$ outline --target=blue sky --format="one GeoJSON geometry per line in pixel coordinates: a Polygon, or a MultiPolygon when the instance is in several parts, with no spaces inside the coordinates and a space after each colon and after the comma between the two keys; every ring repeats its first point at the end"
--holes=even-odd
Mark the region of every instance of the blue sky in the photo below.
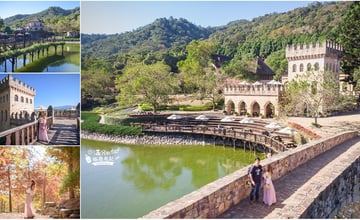
{"type": "Polygon", "coordinates": [[[205,27],[225,25],[232,21],[243,19],[250,20],[256,17],[275,12],[281,13],[289,11],[299,7],[304,7],[311,3],[310,1],[196,1],[128,1],[81,1],[81,33],[92,33],[109,34],[120,33],[133,30],[139,27],[152,23],[155,19],[165,17],[184,18],[197,25],[205,27]]]}
{"type": "MultiPolygon", "coordinates": [[[[47,107],[51,104],[53,107],[67,105],[71,105],[76,106],[80,101],[80,74],[47,74],[41,73],[39,74],[12,74],[13,77],[18,79],[32,87],[36,89],[36,95],[34,101],[34,106],[35,108],[41,105],[47,107]]],[[[7,74],[0,74],[0,80],[4,78],[7,74]]]]}
{"type": "Polygon", "coordinates": [[[31,14],[40,12],[52,6],[56,6],[60,7],[64,9],[73,9],[80,6],[80,1],[4,1],[0,0],[0,17],[4,19],[18,14],[31,14]]]}

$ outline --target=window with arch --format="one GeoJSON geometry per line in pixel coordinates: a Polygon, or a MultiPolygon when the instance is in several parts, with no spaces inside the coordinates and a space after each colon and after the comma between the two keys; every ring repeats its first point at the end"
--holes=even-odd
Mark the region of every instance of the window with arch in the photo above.
{"type": "Polygon", "coordinates": [[[303,72],[304,70],[304,65],[302,64],[300,64],[300,72],[303,72]]]}
{"type": "Polygon", "coordinates": [[[15,95],[14,97],[14,101],[17,102],[19,101],[18,95],[15,95]]]}
{"type": "Polygon", "coordinates": [[[32,104],[32,99],[30,99],[30,104],[32,104]]]}
{"type": "Polygon", "coordinates": [[[30,103],[28,101],[28,98],[26,98],[26,103],[30,103]]]}
{"type": "Polygon", "coordinates": [[[317,61],[314,66],[315,70],[318,71],[319,69],[319,63],[317,61]]]}
{"type": "Polygon", "coordinates": [[[21,102],[24,103],[24,98],[25,97],[21,96],[21,102]]]}
{"type": "Polygon", "coordinates": [[[307,71],[311,71],[311,63],[308,63],[307,66],[307,71]]]}
{"type": "Polygon", "coordinates": [[[292,68],[292,72],[296,72],[296,64],[293,64],[292,68]]]}

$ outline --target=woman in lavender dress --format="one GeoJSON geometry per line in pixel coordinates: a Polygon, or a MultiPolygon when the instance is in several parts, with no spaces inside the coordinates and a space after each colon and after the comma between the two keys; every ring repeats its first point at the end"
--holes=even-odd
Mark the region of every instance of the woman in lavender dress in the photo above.
{"type": "Polygon", "coordinates": [[[49,143],[47,132],[47,127],[46,112],[42,112],[41,114],[41,118],[39,120],[39,141],[43,141],[47,143],[49,143]]]}
{"type": "Polygon", "coordinates": [[[34,218],[35,213],[34,208],[32,203],[34,195],[35,195],[35,182],[36,181],[32,180],[31,181],[27,187],[26,192],[25,208],[24,213],[24,218],[28,219],[30,218],[34,218]]]}
{"type": "Polygon", "coordinates": [[[264,193],[263,202],[267,205],[271,206],[274,203],[276,203],[276,194],[274,186],[272,182],[271,175],[272,177],[272,169],[269,164],[266,169],[266,171],[263,175],[265,181],[264,189],[264,193]]]}

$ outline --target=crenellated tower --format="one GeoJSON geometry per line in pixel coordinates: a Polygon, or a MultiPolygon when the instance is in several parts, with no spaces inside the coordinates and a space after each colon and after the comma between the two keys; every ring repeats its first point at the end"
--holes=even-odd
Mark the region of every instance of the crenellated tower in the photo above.
{"type": "Polygon", "coordinates": [[[25,118],[25,116],[31,115],[34,110],[34,99],[36,94],[36,90],[32,87],[16,78],[15,79],[12,75],[8,75],[1,80],[0,81],[0,131],[6,130],[12,127],[10,121],[11,118],[18,117],[15,119],[20,119],[25,118]]]}
{"type": "Polygon", "coordinates": [[[288,80],[290,81],[295,78],[296,75],[304,74],[309,71],[313,71],[318,73],[322,73],[325,71],[330,71],[338,75],[339,75],[340,65],[341,58],[343,53],[343,49],[341,45],[330,41],[326,41],[321,43],[319,42],[307,44],[289,45],[286,48],[286,57],[288,61],[288,80]]]}

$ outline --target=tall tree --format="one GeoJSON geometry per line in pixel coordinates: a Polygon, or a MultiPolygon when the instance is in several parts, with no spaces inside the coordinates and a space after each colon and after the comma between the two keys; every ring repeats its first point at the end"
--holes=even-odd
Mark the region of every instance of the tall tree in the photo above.
{"type": "Polygon", "coordinates": [[[217,103],[223,95],[222,94],[223,83],[225,78],[225,74],[223,73],[218,69],[214,66],[213,67],[205,69],[205,73],[200,81],[199,88],[198,96],[200,99],[208,100],[212,103],[212,107],[214,111],[215,110],[217,103]]]}
{"type": "Polygon", "coordinates": [[[174,85],[175,78],[170,73],[170,67],[160,62],[151,65],[147,65],[140,63],[131,66],[127,66],[124,70],[124,74],[118,77],[115,81],[116,87],[121,91],[117,98],[120,104],[130,105],[141,104],[148,104],[152,106],[153,112],[157,112],[158,108],[160,104],[167,104],[170,100],[169,95],[171,95],[175,90],[176,85],[174,85]]]}
{"type": "Polygon", "coordinates": [[[79,196],[80,188],[80,151],[79,147],[54,147],[52,148],[48,148],[48,154],[53,157],[57,159],[57,160],[66,164],[67,168],[67,173],[65,177],[63,178],[61,187],[60,191],[63,192],[68,192],[69,198],[70,200],[79,196]]]}
{"type": "Polygon", "coordinates": [[[286,92],[283,97],[283,102],[285,105],[284,109],[286,114],[301,114],[306,113],[312,116],[314,120],[315,125],[319,125],[317,120],[321,113],[331,112],[336,109],[339,105],[339,84],[335,74],[333,72],[325,71],[324,73],[320,73],[309,71],[303,75],[297,75],[297,77],[288,83],[286,87],[286,92]],[[284,98],[287,102],[284,103],[284,98]]]}
{"type": "Polygon", "coordinates": [[[212,56],[214,53],[216,48],[214,43],[207,41],[193,40],[186,46],[187,55],[186,59],[178,62],[177,66],[181,72],[180,76],[185,85],[189,92],[193,92],[197,88],[200,81],[205,73],[205,68],[211,67],[212,63],[213,63],[212,56]]]}
{"type": "Polygon", "coordinates": [[[342,60],[342,69],[345,73],[350,74],[349,81],[356,86],[358,79],[354,79],[354,72],[359,68],[360,64],[360,1],[355,1],[350,5],[350,9],[347,14],[342,23],[340,30],[340,42],[343,47],[344,52],[344,56],[342,60]]]}

